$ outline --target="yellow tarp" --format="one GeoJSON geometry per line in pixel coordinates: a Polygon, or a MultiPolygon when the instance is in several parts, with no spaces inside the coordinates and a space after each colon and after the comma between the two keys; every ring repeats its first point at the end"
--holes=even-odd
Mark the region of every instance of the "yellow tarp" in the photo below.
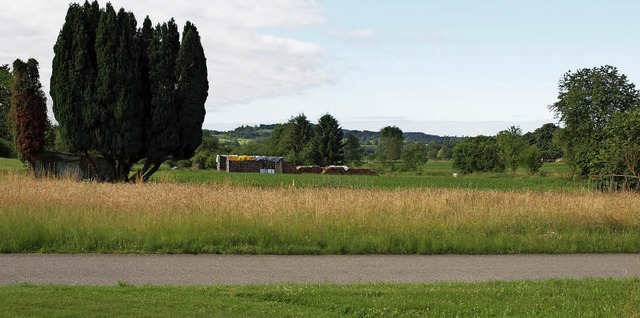
{"type": "Polygon", "coordinates": [[[242,155],[231,155],[227,157],[228,161],[253,161],[256,159],[252,156],[242,155]]]}

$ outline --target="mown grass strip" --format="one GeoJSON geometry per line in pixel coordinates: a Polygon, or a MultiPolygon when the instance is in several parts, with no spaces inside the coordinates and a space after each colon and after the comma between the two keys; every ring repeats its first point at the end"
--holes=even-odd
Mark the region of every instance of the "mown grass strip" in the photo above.
{"type": "Polygon", "coordinates": [[[259,254],[492,254],[519,253],[631,253],[640,251],[640,216],[637,212],[640,197],[630,193],[616,193],[464,190],[460,189],[364,189],[276,187],[248,187],[229,185],[202,185],[171,183],[145,184],[105,184],[59,180],[36,180],[15,175],[0,182],[0,253],[42,252],[61,253],[95,252],[106,253],[236,253],[259,254]]]}
{"type": "Polygon", "coordinates": [[[45,317],[68,316],[97,317],[132,316],[159,317],[403,317],[636,317],[640,314],[640,281],[636,279],[588,279],[584,280],[556,280],[470,283],[394,284],[315,285],[213,286],[179,287],[132,286],[125,284],[110,287],[72,286],[47,286],[21,285],[0,287],[0,316],[34,316],[45,317]]]}

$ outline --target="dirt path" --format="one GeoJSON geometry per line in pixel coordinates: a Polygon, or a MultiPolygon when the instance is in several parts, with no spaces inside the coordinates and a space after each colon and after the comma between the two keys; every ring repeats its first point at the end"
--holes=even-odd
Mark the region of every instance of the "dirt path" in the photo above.
{"type": "Polygon", "coordinates": [[[114,285],[120,281],[133,284],[174,285],[243,284],[262,284],[283,282],[312,283],[399,282],[471,281],[601,277],[640,277],[640,254],[584,254],[562,255],[509,255],[487,256],[447,255],[423,256],[372,255],[350,256],[256,256],[234,255],[107,255],[85,254],[63,255],[35,254],[0,254],[0,285],[20,283],[77,285],[114,285]]]}

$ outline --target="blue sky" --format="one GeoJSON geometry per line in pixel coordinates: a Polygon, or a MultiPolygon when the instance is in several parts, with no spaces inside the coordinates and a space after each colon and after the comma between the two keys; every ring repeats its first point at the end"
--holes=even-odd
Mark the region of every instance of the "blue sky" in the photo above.
{"type": "MultiPolygon", "coordinates": [[[[299,113],[305,113],[313,122],[326,112],[334,115],[344,128],[378,130],[387,125],[396,125],[404,131],[418,131],[441,135],[475,136],[479,134],[492,135],[514,124],[527,132],[555,119],[546,107],[556,101],[558,80],[566,71],[607,64],[615,66],[634,83],[640,83],[640,47],[636,35],[640,29],[640,1],[477,1],[397,0],[393,1],[365,0],[243,0],[185,1],[178,3],[166,0],[114,0],[114,6],[133,11],[140,21],[147,13],[155,23],[173,16],[180,25],[189,19],[199,27],[208,59],[211,87],[204,128],[226,130],[241,125],[282,122],[299,113]]],[[[0,63],[10,63],[16,58],[36,57],[41,63],[44,85],[47,90],[52,47],[63,20],[67,5],[59,1],[26,0],[12,3],[0,15],[4,26],[0,26],[0,37],[15,45],[0,47],[0,63]],[[42,8],[32,19],[20,19],[29,7],[42,8]]]]}
{"type": "Polygon", "coordinates": [[[313,119],[326,112],[333,114],[348,128],[377,130],[386,125],[396,125],[406,131],[420,131],[444,135],[463,135],[494,134],[511,125],[517,125],[528,131],[555,120],[546,107],[557,99],[557,81],[566,71],[608,64],[616,66],[633,81],[640,79],[639,48],[633,36],[638,30],[637,17],[640,7],[635,1],[419,1],[402,0],[398,1],[321,1],[325,23],[295,30],[266,30],[274,34],[319,44],[323,48],[326,66],[332,76],[329,83],[305,91],[299,96],[258,100],[235,109],[240,113],[263,107],[294,114],[300,109],[313,119]]]}

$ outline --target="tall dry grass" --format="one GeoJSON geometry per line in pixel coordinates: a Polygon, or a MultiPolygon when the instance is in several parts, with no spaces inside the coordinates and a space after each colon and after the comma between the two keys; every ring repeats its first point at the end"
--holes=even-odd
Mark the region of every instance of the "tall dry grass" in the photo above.
{"type": "Polygon", "coordinates": [[[515,192],[470,190],[423,189],[373,190],[364,189],[300,188],[289,186],[262,188],[225,185],[202,185],[171,183],[141,184],[110,184],[79,182],[64,180],[40,180],[14,175],[0,180],[0,252],[144,252],[199,253],[272,253],[276,254],[333,253],[548,253],[571,252],[637,252],[640,248],[640,196],[628,193],[609,194],[585,192],[576,193],[519,191],[515,192]]]}

